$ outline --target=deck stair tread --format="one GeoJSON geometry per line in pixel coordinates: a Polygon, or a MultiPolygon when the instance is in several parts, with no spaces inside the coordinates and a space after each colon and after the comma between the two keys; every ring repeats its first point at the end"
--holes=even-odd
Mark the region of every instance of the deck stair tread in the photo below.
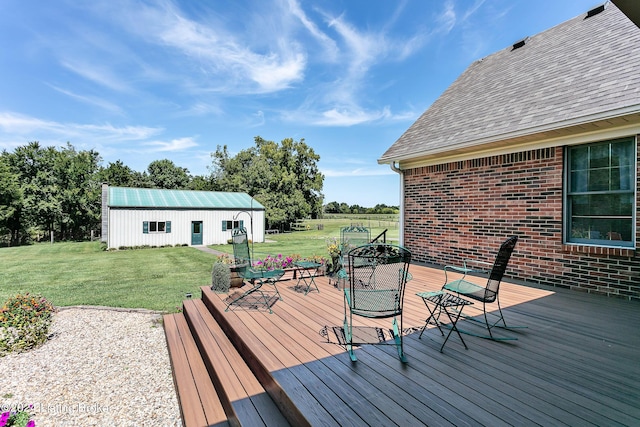
{"type": "Polygon", "coordinates": [[[163,315],[164,327],[173,373],[181,410],[182,421],[185,427],[215,426],[220,427],[229,425],[224,409],[211,380],[183,314],[178,313],[163,315]]]}
{"type": "Polygon", "coordinates": [[[218,324],[211,315],[202,300],[195,299],[183,301],[184,313],[200,352],[202,358],[231,424],[243,426],[281,426],[289,424],[274,402],[257,379],[241,355],[218,324]]]}

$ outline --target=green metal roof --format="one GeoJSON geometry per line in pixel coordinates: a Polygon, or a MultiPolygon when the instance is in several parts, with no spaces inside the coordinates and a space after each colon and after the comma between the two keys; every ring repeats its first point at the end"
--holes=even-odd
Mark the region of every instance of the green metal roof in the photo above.
{"type": "Polygon", "coordinates": [[[205,209],[253,209],[264,210],[264,206],[245,193],[174,190],[139,188],[109,187],[108,202],[109,207],[152,208],[182,208],[205,209]]]}

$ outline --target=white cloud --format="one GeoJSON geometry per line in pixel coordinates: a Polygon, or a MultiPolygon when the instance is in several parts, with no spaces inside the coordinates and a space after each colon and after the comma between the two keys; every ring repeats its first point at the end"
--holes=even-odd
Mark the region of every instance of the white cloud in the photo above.
{"type": "Polygon", "coordinates": [[[61,62],[62,66],[88,80],[116,91],[123,92],[129,91],[130,89],[125,83],[111,72],[108,68],[94,64],[89,64],[83,61],[77,60],[70,60],[68,59],[61,62]]]}
{"type": "Polygon", "coordinates": [[[438,27],[435,30],[435,32],[440,32],[449,33],[454,27],[456,23],[457,19],[456,14],[454,9],[454,5],[452,1],[448,0],[444,5],[444,9],[441,14],[437,17],[436,22],[438,23],[438,27]]]}
{"type": "Polygon", "coordinates": [[[134,11],[134,17],[129,17],[130,21],[125,23],[128,29],[135,31],[151,43],[170,47],[191,60],[194,67],[201,70],[203,76],[222,83],[212,85],[231,92],[248,93],[267,93],[282,90],[303,79],[306,62],[306,56],[299,45],[293,40],[283,40],[270,44],[274,51],[260,52],[251,48],[246,34],[238,34],[225,30],[223,21],[209,22],[198,22],[188,18],[174,6],[165,2],[161,7],[147,6],[138,11],[134,11]],[[133,20],[140,21],[131,26],[133,20]]]}
{"type": "Polygon", "coordinates": [[[368,112],[360,110],[339,110],[334,108],[325,112],[318,118],[313,121],[314,124],[324,126],[348,126],[380,120],[389,116],[390,114],[387,108],[381,111],[372,112],[368,112]]]}
{"type": "Polygon", "coordinates": [[[336,61],[339,51],[337,43],[326,34],[320,30],[318,26],[307,16],[300,6],[299,2],[295,0],[287,0],[291,12],[302,24],[315,39],[319,41],[325,53],[322,59],[332,62],[336,61]]]}
{"type": "Polygon", "coordinates": [[[184,138],[173,139],[170,141],[154,141],[148,142],[143,145],[146,145],[156,147],[153,151],[157,151],[161,152],[172,151],[172,152],[179,151],[183,151],[198,145],[192,137],[182,137],[184,138]]]}
{"type": "Polygon", "coordinates": [[[45,120],[10,112],[0,112],[0,129],[4,135],[4,139],[9,136],[15,139],[37,140],[44,141],[48,139],[57,139],[61,137],[69,141],[73,139],[84,141],[98,140],[103,141],[135,141],[144,140],[163,131],[163,129],[143,126],[128,126],[118,127],[108,123],[104,124],[89,124],[67,123],[45,120]]]}
{"type": "Polygon", "coordinates": [[[65,89],[63,89],[54,85],[48,85],[53,89],[61,93],[86,104],[90,104],[119,115],[124,115],[123,110],[118,106],[114,104],[103,99],[97,97],[87,96],[80,95],[65,89]]]}
{"type": "Polygon", "coordinates": [[[265,124],[266,122],[264,114],[264,112],[260,110],[253,115],[255,119],[255,122],[250,125],[250,127],[259,127],[265,124]]]}
{"type": "Polygon", "coordinates": [[[485,0],[476,0],[474,4],[465,12],[461,20],[463,21],[463,22],[468,20],[480,7],[484,4],[485,0]]]}
{"type": "Polygon", "coordinates": [[[215,115],[219,115],[223,114],[223,109],[218,105],[206,102],[197,102],[186,110],[178,114],[178,116],[200,116],[215,115]]]}

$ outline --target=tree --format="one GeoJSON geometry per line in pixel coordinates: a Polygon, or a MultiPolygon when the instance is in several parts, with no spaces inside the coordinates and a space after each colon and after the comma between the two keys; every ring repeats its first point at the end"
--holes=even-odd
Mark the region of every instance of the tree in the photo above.
{"type": "Polygon", "coordinates": [[[107,183],[112,186],[123,187],[134,187],[135,175],[134,171],[119,160],[115,162],[110,162],[107,167],[101,167],[98,176],[101,183],[107,183]]]}
{"type": "Polygon", "coordinates": [[[9,155],[5,150],[0,157],[0,234],[10,233],[9,241],[11,246],[19,243],[20,229],[20,215],[22,210],[23,196],[18,176],[11,168],[9,161],[9,155]]]}
{"type": "Polygon", "coordinates": [[[92,150],[88,151],[78,151],[68,142],[66,147],[59,150],[55,159],[54,168],[54,173],[56,181],[60,206],[59,226],[58,232],[61,239],[80,239],[89,234],[91,230],[97,228],[100,220],[101,202],[100,182],[97,180],[99,167],[100,157],[98,153],[92,150]]]}
{"type": "Polygon", "coordinates": [[[185,189],[189,185],[190,177],[188,169],[176,166],[170,159],[152,161],[147,168],[149,181],[152,183],[153,187],[163,189],[185,189]]]}
{"type": "Polygon", "coordinates": [[[231,157],[226,146],[218,146],[216,152],[212,153],[212,164],[211,169],[216,191],[239,191],[248,193],[266,207],[267,228],[287,229],[294,220],[309,217],[316,218],[322,213],[322,189],[324,177],[317,168],[319,157],[303,140],[295,141],[289,138],[282,140],[280,144],[265,140],[259,136],[254,139],[255,147],[240,151],[236,156],[231,157]]]}
{"type": "Polygon", "coordinates": [[[214,191],[214,184],[212,178],[205,176],[197,175],[192,177],[187,187],[189,190],[208,191],[214,191]]]}
{"type": "Polygon", "coordinates": [[[32,237],[36,239],[46,236],[53,232],[60,238],[81,238],[87,235],[88,231],[96,227],[100,217],[100,192],[99,183],[96,179],[100,157],[96,151],[78,151],[69,143],[58,150],[53,147],[43,147],[36,141],[16,148],[12,154],[3,153],[4,160],[17,181],[22,193],[19,209],[14,209],[11,221],[12,243],[19,243],[32,237]]]}
{"type": "Polygon", "coordinates": [[[59,195],[59,188],[56,184],[54,169],[56,150],[52,147],[42,148],[38,141],[33,141],[24,146],[16,148],[11,159],[13,169],[17,172],[23,192],[23,208],[20,218],[20,227],[30,231],[37,235],[53,231],[56,218],[60,216],[61,210],[59,195]]]}
{"type": "Polygon", "coordinates": [[[324,212],[327,213],[340,213],[340,206],[338,202],[334,201],[333,202],[327,203],[324,208],[324,212]]]}

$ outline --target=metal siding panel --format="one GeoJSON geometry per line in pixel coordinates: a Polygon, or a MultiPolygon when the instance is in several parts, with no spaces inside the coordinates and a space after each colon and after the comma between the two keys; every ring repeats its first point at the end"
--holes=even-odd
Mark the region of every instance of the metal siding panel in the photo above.
{"type": "MultiPolygon", "coordinates": [[[[144,246],[142,245],[154,246],[191,244],[191,221],[203,221],[203,245],[226,244],[231,237],[231,230],[221,231],[221,222],[225,220],[242,219],[249,232],[251,222],[247,213],[243,211],[231,210],[183,210],[117,209],[110,209],[109,226],[109,244],[110,248],[144,246]],[[145,221],[171,221],[171,233],[153,233],[143,234],[142,223],[145,221]]],[[[264,241],[264,211],[253,211],[253,229],[256,243],[264,241]]]]}

